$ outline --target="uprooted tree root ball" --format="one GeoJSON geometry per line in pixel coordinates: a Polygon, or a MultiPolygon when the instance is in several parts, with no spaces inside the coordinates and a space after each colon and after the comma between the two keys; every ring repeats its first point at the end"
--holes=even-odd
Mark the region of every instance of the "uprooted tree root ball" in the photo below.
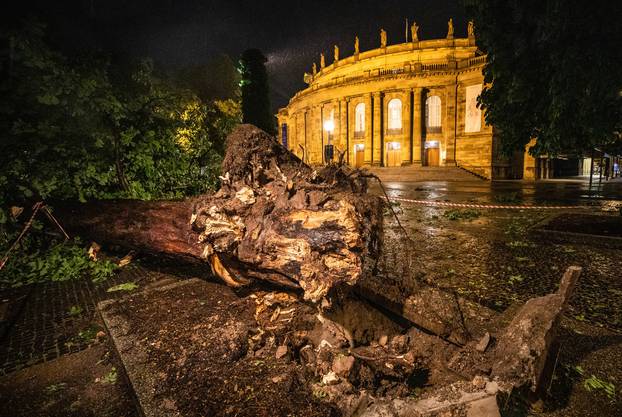
{"type": "Polygon", "coordinates": [[[382,199],[367,193],[367,183],[363,172],[341,166],[329,165],[318,172],[305,164],[266,133],[250,125],[242,125],[228,137],[222,170],[221,187],[217,193],[177,202],[163,201],[148,202],[130,201],[94,202],[60,211],[67,227],[99,241],[209,262],[216,274],[231,286],[244,285],[250,278],[304,290],[305,300],[318,301],[334,287],[355,284],[367,270],[372,269],[381,247],[382,223],[382,199]]]}

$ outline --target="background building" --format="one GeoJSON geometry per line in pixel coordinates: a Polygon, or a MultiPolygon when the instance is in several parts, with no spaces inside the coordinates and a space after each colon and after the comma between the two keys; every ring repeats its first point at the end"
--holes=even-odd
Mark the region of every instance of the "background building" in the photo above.
{"type": "Polygon", "coordinates": [[[477,106],[477,99],[484,85],[482,70],[487,58],[478,51],[473,36],[454,39],[452,27],[445,39],[416,41],[386,46],[386,33],[381,35],[379,48],[359,53],[357,43],[353,55],[343,59],[339,59],[339,49],[335,47],[333,62],[326,67],[322,56],[318,70],[314,65],[313,74],[304,74],[308,87],[294,95],[287,106],[278,111],[279,136],[283,144],[309,164],[322,164],[341,157],[351,166],[397,166],[413,164],[427,166],[457,165],[486,178],[522,178],[524,157],[522,153],[514,158],[503,157],[498,151],[498,143],[493,127],[486,125],[482,111],[477,106]]]}

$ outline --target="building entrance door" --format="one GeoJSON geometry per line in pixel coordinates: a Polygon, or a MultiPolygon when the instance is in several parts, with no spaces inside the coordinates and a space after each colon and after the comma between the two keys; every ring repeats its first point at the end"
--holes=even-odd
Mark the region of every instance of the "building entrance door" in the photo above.
{"type": "Polygon", "coordinates": [[[426,151],[426,158],[427,166],[439,166],[440,160],[440,155],[439,148],[427,148],[426,151]]]}
{"type": "Polygon", "coordinates": [[[358,144],[354,146],[355,159],[354,157],[355,165],[355,167],[362,167],[364,164],[364,145],[362,144],[358,144]]]}
{"type": "Polygon", "coordinates": [[[386,146],[386,166],[391,167],[401,166],[401,146],[399,142],[389,142],[386,146]]]}

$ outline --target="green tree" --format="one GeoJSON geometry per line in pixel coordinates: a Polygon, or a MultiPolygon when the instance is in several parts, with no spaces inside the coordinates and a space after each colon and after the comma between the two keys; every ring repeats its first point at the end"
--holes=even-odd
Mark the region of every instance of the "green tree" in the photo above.
{"type": "Polygon", "coordinates": [[[557,0],[465,0],[468,12],[474,20],[478,47],[489,56],[484,70],[485,82],[489,83],[480,97],[480,103],[486,112],[486,121],[498,129],[504,151],[509,154],[514,150],[524,149],[532,137],[537,139],[536,145],[529,151],[533,154],[557,154],[561,152],[584,151],[616,140],[622,118],[622,50],[619,46],[622,32],[618,21],[622,14],[621,3],[602,0],[586,2],[573,2],[557,0]]]}
{"type": "MultiPolygon", "coordinates": [[[[149,60],[142,60],[129,68],[112,68],[106,59],[92,54],[70,58],[50,48],[46,43],[44,26],[31,21],[23,29],[3,34],[0,43],[10,45],[7,65],[0,68],[0,195],[0,253],[4,254],[17,238],[29,217],[27,208],[20,216],[20,208],[42,199],[76,199],[81,200],[109,198],[173,198],[204,193],[215,186],[219,174],[225,137],[241,119],[240,101],[233,99],[203,101],[190,91],[179,88],[157,73],[149,60]]],[[[43,221],[36,219],[0,272],[0,288],[49,280],[72,279],[90,275],[92,279],[101,280],[111,275],[115,265],[104,261],[93,262],[88,259],[84,245],[78,240],[67,242],[49,235],[43,221]]]]}
{"type": "Polygon", "coordinates": [[[275,119],[271,111],[271,106],[269,96],[269,88],[267,71],[265,64],[268,61],[261,51],[257,49],[248,49],[243,53],[239,62],[239,70],[241,77],[241,83],[242,106],[243,122],[253,124],[271,134],[276,134],[276,126],[275,119]]]}
{"type": "Polygon", "coordinates": [[[10,72],[0,84],[0,207],[30,199],[62,198],[86,200],[96,198],[173,198],[205,192],[215,185],[225,136],[240,119],[239,105],[233,100],[204,102],[188,91],[174,87],[168,80],[157,76],[152,63],[147,60],[141,61],[128,72],[113,71],[106,60],[96,56],[86,56],[71,59],[50,49],[44,40],[44,29],[41,24],[31,23],[23,30],[7,35],[12,46],[10,72]]]}

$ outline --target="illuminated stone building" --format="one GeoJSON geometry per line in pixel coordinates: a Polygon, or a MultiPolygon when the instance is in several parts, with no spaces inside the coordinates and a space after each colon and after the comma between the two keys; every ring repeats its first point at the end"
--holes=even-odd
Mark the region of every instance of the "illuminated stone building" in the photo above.
{"type": "Polygon", "coordinates": [[[521,178],[524,160],[522,154],[510,159],[501,156],[493,127],[486,125],[482,112],[477,106],[477,99],[483,87],[482,71],[486,58],[477,50],[471,23],[468,38],[453,38],[453,24],[450,20],[446,39],[418,40],[416,24],[411,29],[411,42],[387,46],[387,33],[381,29],[379,48],[361,52],[356,38],[353,55],[343,58],[339,56],[339,48],[335,45],[333,62],[328,66],[322,53],[319,69],[313,64],[313,72],[304,76],[307,88],[295,94],[287,106],[278,111],[279,137],[283,144],[310,164],[320,164],[343,157],[344,161],[353,166],[399,166],[412,165],[435,166],[459,166],[486,178],[521,178]]]}

